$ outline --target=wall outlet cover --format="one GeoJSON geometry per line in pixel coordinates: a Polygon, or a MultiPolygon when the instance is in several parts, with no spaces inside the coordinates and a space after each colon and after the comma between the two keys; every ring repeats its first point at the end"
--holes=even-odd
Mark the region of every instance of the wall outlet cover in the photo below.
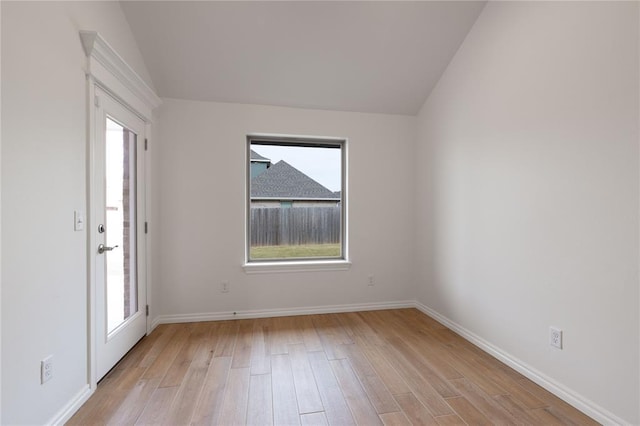
{"type": "Polygon", "coordinates": [[[43,384],[48,381],[52,379],[53,375],[53,355],[50,355],[41,361],[41,384],[43,384]]]}
{"type": "Polygon", "coordinates": [[[558,349],[562,349],[563,347],[563,334],[562,330],[556,327],[550,327],[549,330],[549,342],[551,346],[556,348],[558,349]]]}

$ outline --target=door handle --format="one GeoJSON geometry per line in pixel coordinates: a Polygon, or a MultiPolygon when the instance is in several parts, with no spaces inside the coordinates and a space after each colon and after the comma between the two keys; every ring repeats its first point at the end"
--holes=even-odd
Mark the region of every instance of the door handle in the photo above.
{"type": "Polygon", "coordinates": [[[116,245],[112,247],[105,246],[104,244],[99,244],[98,249],[98,253],[101,254],[102,254],[107,251],[111,251],[119,246],[117,245],[116,245]]]}

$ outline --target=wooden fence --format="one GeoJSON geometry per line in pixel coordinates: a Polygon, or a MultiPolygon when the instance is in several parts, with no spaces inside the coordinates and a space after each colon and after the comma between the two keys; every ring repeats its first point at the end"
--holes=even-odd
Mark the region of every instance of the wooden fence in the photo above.
{"type": "Polygon", "coordinates": [[[291,245],[312,244],[335,244],[340,242],[341,207],[292,207],[290,208],[250,208],[250,217],[251,246],[291,245]]]}

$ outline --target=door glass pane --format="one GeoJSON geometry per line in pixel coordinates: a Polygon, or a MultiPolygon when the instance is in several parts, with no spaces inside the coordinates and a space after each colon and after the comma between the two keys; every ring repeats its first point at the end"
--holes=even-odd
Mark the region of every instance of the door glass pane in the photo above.
{"type": "Polygon", "coordinates": [[[106,179],[105,246],[116,247],[106,253],[107,324],[109,333],[138,311],[137,294],[136,249],[136,134],[107,117],[106,156],[106,179]]]}

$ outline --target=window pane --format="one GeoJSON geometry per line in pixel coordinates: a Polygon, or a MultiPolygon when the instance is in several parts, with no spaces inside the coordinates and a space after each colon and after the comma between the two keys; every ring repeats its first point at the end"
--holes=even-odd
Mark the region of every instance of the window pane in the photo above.
{"type": "Polygon", "coordinates": [[[343,204],[342,199],[342,144],[315,146],[311,143],[297,144],[259,141],[250,143],[249,186],[249,260],[272,260],[338,258],[343,258],[342,215],[343,204]]]}
{"type": "Polygon", "coordinates": [[[106,203],[105,244],[115,249],[106,253],[106,263],[107,319],[109,333],[138,311],[137,296],[137,281],[135,268],[136,256],[136,239],[135,224],[136,190],[135,179],[136,175],[135,158],[136,134],[107,118],[106,157],[106,203]]]}

